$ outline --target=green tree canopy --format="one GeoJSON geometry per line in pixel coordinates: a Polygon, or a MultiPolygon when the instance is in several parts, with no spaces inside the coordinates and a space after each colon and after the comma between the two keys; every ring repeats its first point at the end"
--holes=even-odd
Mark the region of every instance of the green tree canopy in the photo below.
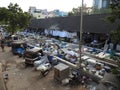
{"type": "MultiPolygon", "coordinates": [[[[71,12],[68,13],[68,16],[76,16],[80,15],[81,11],[81,7],[76,7],[78,8],[73,8],[71,12]]],[[[90,13],[90,9],[92,8],[86,6],[86,4],[84,4],[83,7],[83,14],[89,14],[90,13]]]]}
{"type": "Polygon", "coordinates": [[[8,31],[13,34],[17,31],[26,27],[28,24],[31,18],[31,17],[27,12],[23,12],[21,8],[20,8],[18,4],[14,4],[10,3],[8,7],[9,8],[3,8],[5,7],[1,8],[0,9],[0,21],[1,21],[8,26],[6,26],[7,31],[8,31]]]}
{"type": "Polygon", "coordinates": [[[3,8],[0,8],[0,22],[3,23],[7,21],[8,21],[8,17],[9,13],[8,14],[8,9],[5,8],[5,7],[1,7],[3,8]]]}
{"type": "Polygon", "coordinates": [[[99,9],[95,7],[92,7],[92,13],[95,14],[102,14],[111,13],[111,9],[108,7],[99,9]]]}
{"type": "MultiPolygon", "coordinates": [[[[111,21],[109,22],[114,23],[118,20],[120,20],[120,0],[111,0],[110,9],[111,7],[111,12],[110,16],[107,17],[108,21],[111,21]]],[[[118,24],[118,27],[114,30],[111,32],[111,38],[114,45],[114,48],[112,49],[116,50],[116,45],[119,44],[120,44],[120,39],[119,41],[120,35],[120,24],[118,24]]]]}
{"type": "MultiPolygon", "coordinates": [[[[111,2],[110,7],[112,11],[109,17],[108,16],[108,21],[111,21],[109,22],[114,23],[118,20],[120,20],[120,0],[111,0],[111,2]]],[[[119,41],[120,37],[120,24],[118,24],[118,26],[115,30],[111,32],[111,35],[112,41],[114,45],[114,49],[116,49],[116,45],[119,44],[120,44],[120,39],[119,41]]],[[[118,67],[115,69],[113,69],[113,73],[116,74],[120,74],[120,58],[115,59],[118,61],[118,67]]]]}

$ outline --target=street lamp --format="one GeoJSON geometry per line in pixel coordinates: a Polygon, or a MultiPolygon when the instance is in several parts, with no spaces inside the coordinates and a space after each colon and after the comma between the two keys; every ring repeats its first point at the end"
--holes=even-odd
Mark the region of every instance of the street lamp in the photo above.
{"type": "Polygon", "coordinates": [[[81,60],[82,62],[81,58],[82,54],[81,48],[82,50],[82,38],[83,26],[83,0],[82,0],[81,11],[80,24],[80,34],[79,47],[79,53],[80,57],[79,62],[79,66],[77,66],[81,68],[81,60]]]}

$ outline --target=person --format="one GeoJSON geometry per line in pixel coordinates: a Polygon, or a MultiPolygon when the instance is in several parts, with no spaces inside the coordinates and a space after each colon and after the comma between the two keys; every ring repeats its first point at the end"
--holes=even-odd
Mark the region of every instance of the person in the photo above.
{"type": "Polygon", "coordinates": [[[2,52],[6,51],[4,49],[5,43],[5,39],[1,39],[1,46],[2,52]]]}

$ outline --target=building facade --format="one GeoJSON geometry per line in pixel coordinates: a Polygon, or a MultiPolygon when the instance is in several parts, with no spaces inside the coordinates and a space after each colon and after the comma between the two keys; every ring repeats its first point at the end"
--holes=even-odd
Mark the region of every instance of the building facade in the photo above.
{"type": "Polygon", "coordinates": [[[98,9],[105,8],[109,7],[110,1],[111,0],[94,0],[93,5],[94,7],[98,9]]]}
{"type": "Polygon", "coordinates": [[[44,18],[57,17],[63,17],[68,15],[68,13],[66,12],[61,11],[57,9],[52,11],[49,11],[48,13],[47,9],[36,9],[36,7],[30,7],[28,12],[35,18],[38,19],[44,18]]]}

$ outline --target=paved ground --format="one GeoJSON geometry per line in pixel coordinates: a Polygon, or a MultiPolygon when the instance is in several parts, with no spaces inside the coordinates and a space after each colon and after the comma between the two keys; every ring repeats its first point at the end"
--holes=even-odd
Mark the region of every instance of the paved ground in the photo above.
{"type": "Polygon", "coordinates": [[[8,79],[6,83],[7,89],[10,90],[89,90],[86,88],[84,88],[80,85],[76,86],[75,85],[73,86],[69,86],[71,85],[64,86],[59,83],[55,81],[53,77],[54,73],[55,72],[51,71],[50,72],[46,77],[42,77],[41,78],[40,73],[39,71],[35,71],[33,67],[29,67],[25,68],[24,65],[24,59],[17,56],[12,55],[11,50],[10,52],[10,48],[6,47],[5,50],[5,52],[2,52],[0,48],[0,61],[3,65],[4,72],[2,73],[7,74],[8,74],[8,79]]]}

